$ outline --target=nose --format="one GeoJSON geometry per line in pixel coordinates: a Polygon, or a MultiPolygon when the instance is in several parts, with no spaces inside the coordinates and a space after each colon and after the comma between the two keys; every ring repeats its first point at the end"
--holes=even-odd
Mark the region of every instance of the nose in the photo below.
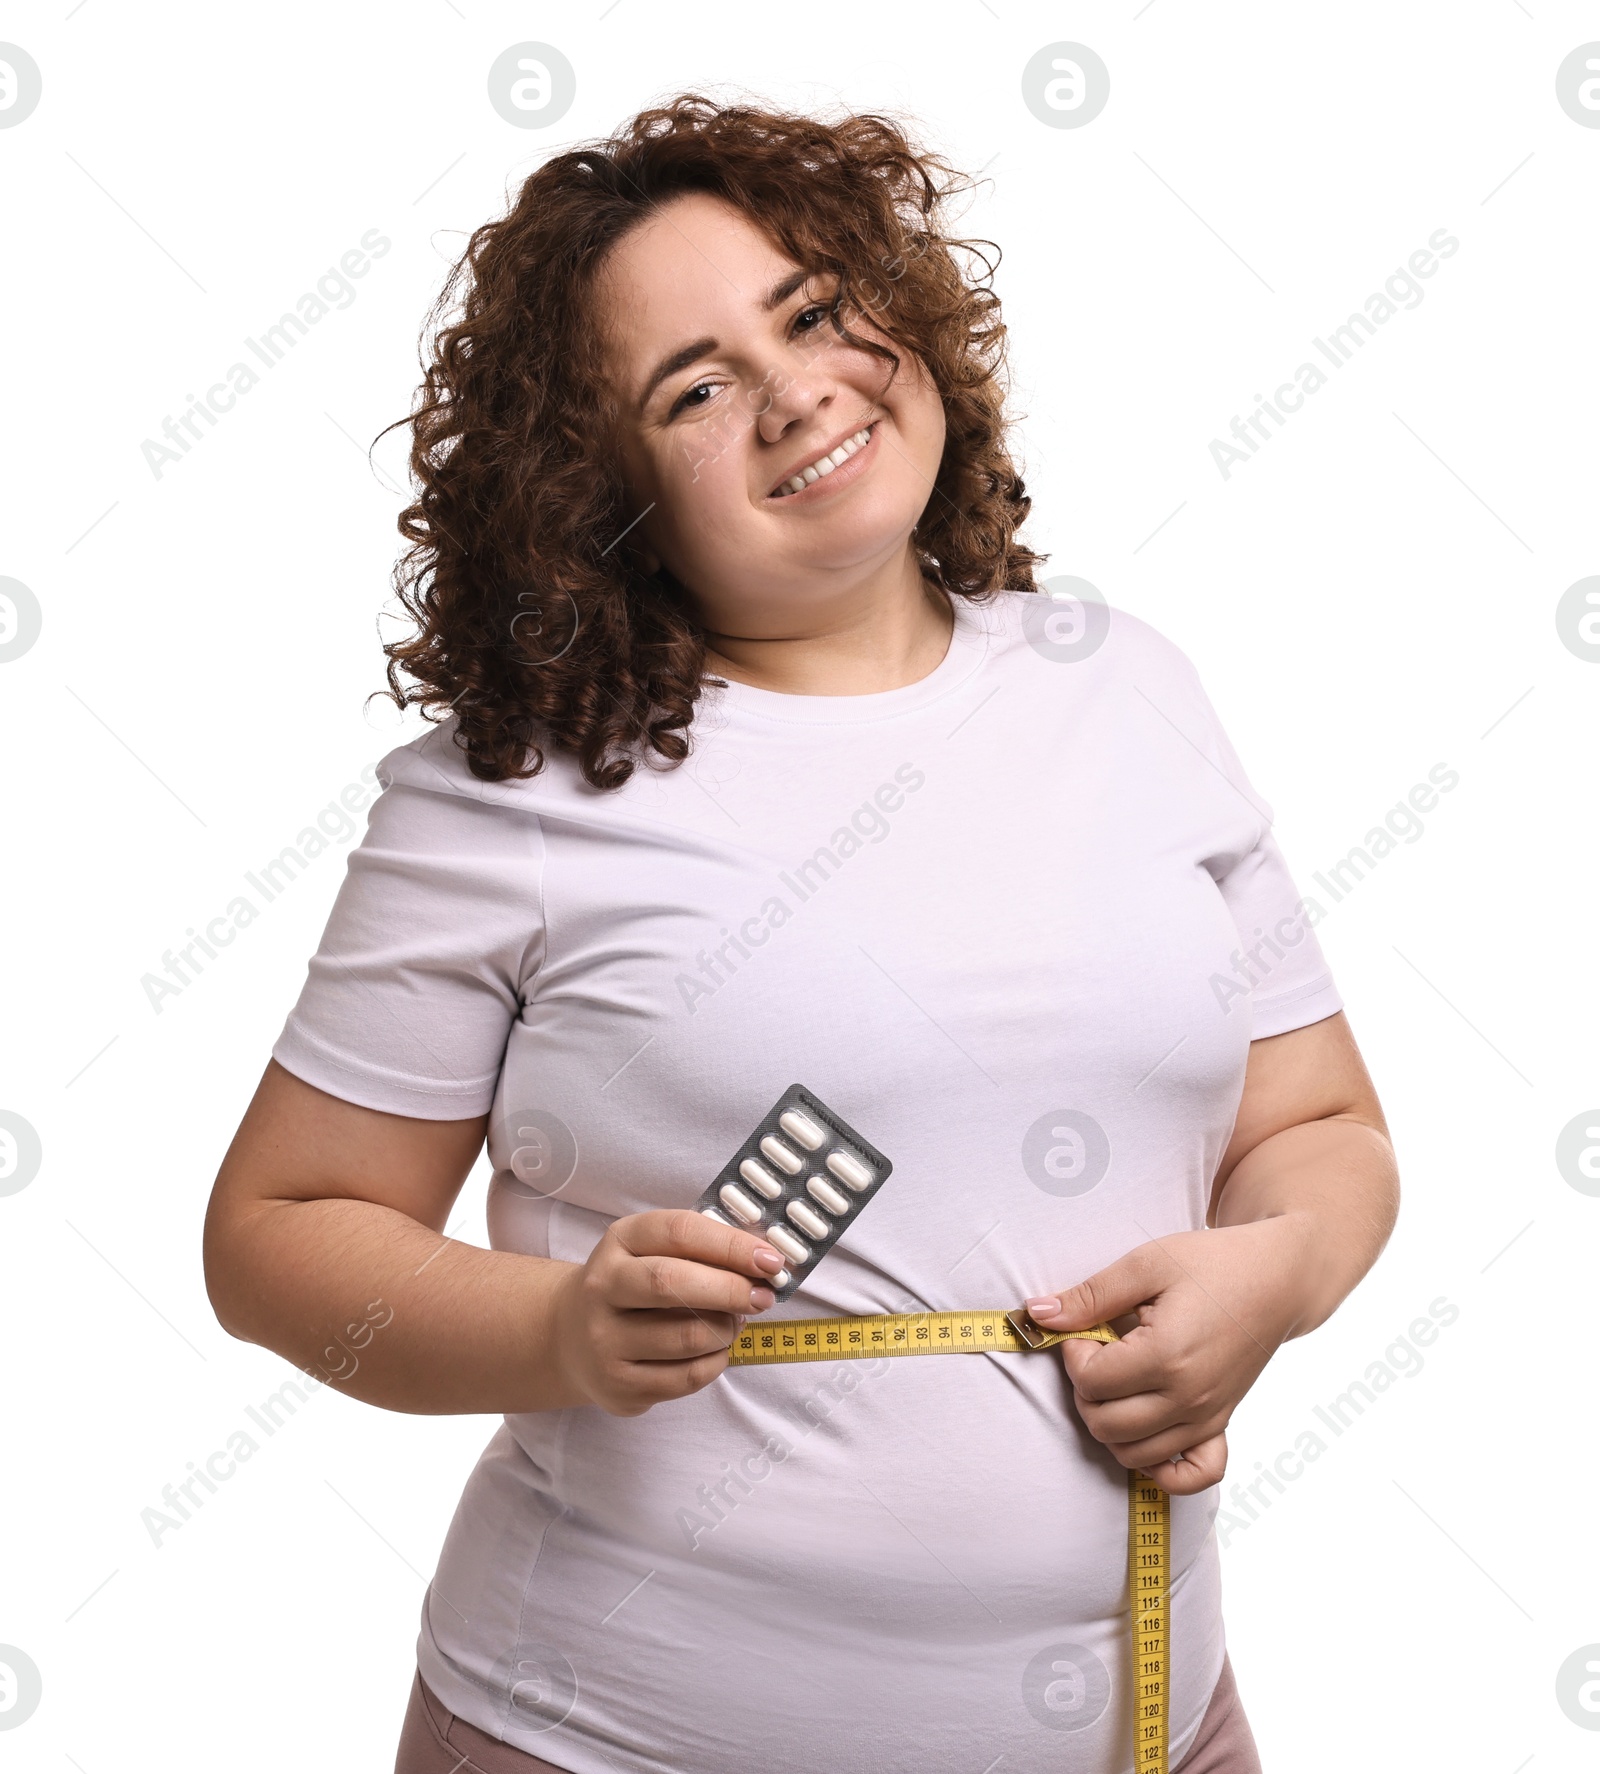
{"type": "Polygon", "coordinates": [[[790,430],[802,427],[836,392],[836,382],[819,363],[797,351],[777,354],[765,367],[761,383],[750,391],[748,396],[760,438],[767,443],[779,443],[790,430]]]}

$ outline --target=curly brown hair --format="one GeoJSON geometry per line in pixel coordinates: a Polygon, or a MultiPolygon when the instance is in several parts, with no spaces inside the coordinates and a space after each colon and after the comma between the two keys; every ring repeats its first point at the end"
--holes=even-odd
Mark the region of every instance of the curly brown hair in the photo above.
{"type": "Polygon", "coordinates": [[[949,594],[982,603],[1001,589],[1031,589],[1042,557],[1013,539],[1032,503],[1005,447],[1004,327],[990,286],[1000,249],[945,234],[948,201],[975,183],[880,114],[849,114],[837,122],[712,101],[693,91],[642,112],[610,138],[556,155],[527,178],[505,218],[477,227],[429,313],[421,356],[424,378],[412,407],[410,467],[420,493],[397,522],[410,547],[395,566],[394,587],[417,632],[386,645],[388,696],[439,721],[453,711],[471,772],[487,782],[537,774],[547,746],[575,755],[592,787],[612,790],[628,780],[644,747],[680,763],[705,673],[705,640],[690,597],[665,567],[650,575],[620,541],[632,522],[611,433],[617,410],[606,381],[592,289],[606,255],[629,230],[678,193],[709,192],[731,203],[801,266],[839,279],[829,312],[835,334],[899,367],[895,351],[847,331],[847,307],[926,364],[944,403],[947,436],[934,488],[911,539],[924,573],[949,594]],[[968,281],[954,253],[973,253],[984,272],[968,281]],[[425,340],[460,300],[459,316],[425,340]]]}

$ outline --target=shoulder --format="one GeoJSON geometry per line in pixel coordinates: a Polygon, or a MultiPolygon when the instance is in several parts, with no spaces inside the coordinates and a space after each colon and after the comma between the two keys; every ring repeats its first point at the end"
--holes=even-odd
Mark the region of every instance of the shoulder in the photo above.
{"type": "Polygon", "coordinates": [[[386,794],[411,795],[533,813],[539,799],[563,796],[584,785],[575,759],[552,747],[545,747],[542,767],[534,775],[497,781],[486,780],[475,774],[459,737],[459,723],[449,715],[411,741],[388,752],[377,767],[377,782],[386,794]]]}
{"type": "Polygon", "coordinates": [[[382,757],[375,774],[380,793],[371,806],[366,846],[418,855],[447,855],[459,860],[488,853],[524,854],[539,840],[538,810],[527,792],[530,779],[491,783],[473,775],[466,752],[457,741],[457,722],[449,717],[382,757]]]}
{"type": "Polygon", "coordinates": [[[505,850],[543,842],[553,829],[624,827],[654,811],[663,794],[658,778],[665,772],[646,759],[619,789],[598,789],[587,781],[576,756],[546,744],[540,768],[531,775],[490,782],[477,776],[458,737],[458,723],[449,716],[412,741],[389,752],[378,765],[379,799],[374,805],[375,822],[385,817],[396,830],[412,835],[419,847],[493,848],[505,850]]]}
{"type": "Polygon", "coordinates": [[[1191,691],[1200,689],[1197,670],[1181,646],[1152,622],[1108,600],[1089,582],[1060,574],[1045,582],[1039,592],[1004,590],[976,610],[999,653],[1024,670],[1034,662],[1088,667],[1094,675],[1191,691]]]}

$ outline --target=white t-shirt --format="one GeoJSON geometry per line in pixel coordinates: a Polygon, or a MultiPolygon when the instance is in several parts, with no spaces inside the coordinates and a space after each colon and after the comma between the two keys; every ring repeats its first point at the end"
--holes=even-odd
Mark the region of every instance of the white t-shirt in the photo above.
{"type": "MultiPolygon", "coordinates": [[[[805,1084],[893,1160],[892,1177],[780,1315],[801,1317],[1012,1305],[1078,1281],[1149,1238],[1203,1226],[1211,1178],[1232,1131],[1250,1042],[1328,1017],[1343,1007],[1270,827],[1189,661],[1155,629],[1123,611],[1007,592],[982,609],[959,600],[948,655],[920,682],[878,694],[809,698],[736,685],[705,691],[683,767],[642,767],[621,791],[594,791],[562,755],[524,783],[479,783],[443,727],[393,752],[306,985],[273,1054],[288,1070],[337,1097],[401,1115],[452,1119],[491,1111],[489,1226],[494,1247],[582,1261],[615,1216],[691,1204],[786,1086],[805,1084]]],[[[1096,1774],[1132,1768],[1125,1473],[1080,1424],[1056,1353],[732,1368],[695,1396],[624,1419],[591,1407],[508,1416],[468,1481],[423,1610],[419,1668],[445,1705],[475,1725],[576,1774],[982,1774],[1096,1774]]],[[[1212,1491],[1174,1501],[1172,1761],[1192,1742],[1224,1658],[1212,1491]]]]}

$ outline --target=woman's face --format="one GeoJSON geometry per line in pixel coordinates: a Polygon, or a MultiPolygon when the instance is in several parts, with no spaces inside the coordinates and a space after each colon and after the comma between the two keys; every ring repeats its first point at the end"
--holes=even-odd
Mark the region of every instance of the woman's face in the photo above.
{"type": "MultiPolygon", "coordinates": [[[[693,595],[714,632],[781,635],[791,619],[847,606],[874,584],[903,576],[911,533],[928,502],[946,438],[942,400],[919,360],[903,349],[892,382],[891,364],[838,338],[827,316],[837,279],[805,272],[726,201],[696,192],[673,198],[614,247],[598,283],[608,376],[619,400],[621,466],[640,519],[628,535],[651,563],[662,562],[693,595]],[[852,439],[856,452],[796,493],[785,483],[852,439]]],[[[845,324],[865,338],[886,338],[863,315],[845,310],[845,324]]]]}

